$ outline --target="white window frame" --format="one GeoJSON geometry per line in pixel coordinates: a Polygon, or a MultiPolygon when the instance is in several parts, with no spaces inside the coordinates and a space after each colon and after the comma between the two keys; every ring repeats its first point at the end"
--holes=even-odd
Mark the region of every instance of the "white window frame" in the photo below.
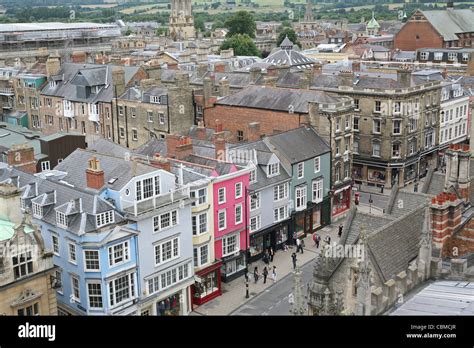
{"type": "Polygon", "coordinates": [[[314,173],[316,173],[320,172],[320,161],[321,163],[320,158],[320,156],[314,158],[314,173]]]}
{"type": "Polygon", "coordinates": [[[108,252],[108,260],[109,268],[111,268],[125,263],[129,261],[130,259],[130,244],[129,240],[128,240],[112,245],[107,248],[108,252]],[[121,246],[122,248],[122,257],[121,255],[122,260],[120,261],[116,261],[115,251],[114,248],[121,246]]]}
{"type": "Polygon", "coordinates": [[[154,233],[168,229],[176,226],[179,224],[178,211],[177,209],[160,214],[153,217],[153,229],[154,233]],[[162,226],[165,221],[168,221],[168,224],[166,226],[162,226]]]}
{"type": "Polygon", "coordinates": [[[315,203],[319,203],[323,201],[323,179],[317,179],[312,181],[312,201],[315,203]]]}
{"type": "Polygon", "coordinates": [[[250,197],[250,211],[254,211],[259,209],[261,205],[261,197],[260,192],[254,192],[250,197]],[[253,196],[257,196],[256,197],[254,200],[253,196]]]}
{"type": "Polygon", "coordinates": [[[301,162],[297,163],[297,179],[301,179],[304,178],[304,162],[301,162]],[[300,174],[301,171],[301,176],[300,174]]]}
{"type": "Polygon", "coordinates": [[[224,236],[222,239],[222,255],[223,257],[234,254],[240,250],[240,235],[238,234],[231,234],[233,235],[224,236]],[[235,238],[235,246],[233,250],[229,252],[228,250],[227,252],[229,245],[228,246],[229,241],[227,240],[235,238]]]}
{"type": "Polygon", "coordinates": [[[287,198],[288,196],[288,183],[284,183],[274,186],[274,202],[277,202],[287,198]]]}
{"type": "Polygon", "coordinates": [[[207,242],[206,244],[200,245],[193,248],[193,252],[194,266],[197,267],[201,267],[207,265],[210,261],[210,250],[209,245],[207,242]],[[203,253],[202,250],[203,248],[207,248],[207,257],[205,262],[202,262],[202,257],[203,253]]]}
{"type": "Polygon", "coordinates": [[[60,256],[59,235],[53,234],[51,236],[52,244],[52,248],[54,255],[59,256],[60,256]]]}
{"type": "Polygon", "coordinates": [[[180,256],[180,243],[179,236],[174,236],[176,237],[169,238],[165,240],[158,243],[153,244],[153,248],[155,260],[155,267],[162,265],[179,258],[180,256]],[[164,248],[169,246],[170,246],[169,253],[170,256],[165,259],[163,258],[168,254],[168,250],[164,248]]]}
{"type": "Polygon", "coordinates": [[[373,133],[376,134],[381,134],[382,127],[381,120],[382,119],[373,119],[373,133]],[[378,126],[379,130],[377,131],[376,123],[377,125],[378,123],[378,126]]]}
{"type": "Polygon", "coordinates": [[[75,275],[71,275],[71,295],[73,300],[77,302],[80,302],[80,282],[79,277],[75,275]],[[77,282],[77,288],[76,288],[74,280],[78,281],[77,282]],[[77,297],[76,294],[76,289],[77,291],[77,297]]]}
{"type": "Polygon", "coordinates": [[[221,231],[227,228],[227,218],[226,209],[222,209],[218,211],[218,230],[221,231]],[[223,218],[224,216],[223,223],[224,223],[222,227],[221,226],[221,218],[220,214],[223,213],[223,218]]]}
{"type": "Polygon", "coordinates": [[[235,198],[237,199],[242,197],[243,195],[243,186],[242,182],[239,182],[235,184],[235,198]]]}
{"type": "Polygon", "coordinates": [[[250,218],[250,225],[249,223],[250,228],[250,232],[254,232],[259,230],[261,227],[261,216],[259,215],[255,216],[250,218]]]}
{"type": "Polygon", "coordinates": [[[295,187],[295,208],[297,211],[306,209],[307,205],[307,187],[306,185],[307,184],[295,187]],[[300,202],[300,203],[297,202],[301,201],[300,202]]]}
{"type": "Polygon", "coordinates": [[[288,207],[285,205],[274,209],[274,222],[279,222],[285,220],[287,217],[288,219],[288,207]]]}
{"type": "Polygon", "coordinates": [[[101,227],[115,222],[115,215],[113,210],[111,210],[96,215],[96,227],[99,228],[101,227]]]}
{"type": "Polygon", "coordinates": [[[400,135],[402,132],[402,120],[393,120],[393,135],[400,135]],[[397,121],[399,123],[398,132],[396,132],[396,128],[395,125],[397,121]]]}
{"type": "Polygon", "coordinates": [[[226,188],[224,187],[222,187],[218,189],[218,204],[222,204],[226,203],[226,188]],[[222,196],[222,201],[221,198],[221,192],[223,193],[222,196]]]}
{"type": "Polygon", "coordinates": [[[380,157],[381,155],[381,144],[378,142],[372,142],[372,156],[375,157],[380,157]],[[378,154],[375,154],[375,149],[376,145],[378,148],[378,154]]]}
{"type": "Polygon", "coordinates": [[[197,200],[191,204],[193,205],[191,206],[199,206],[207,203],[207,187],[206,187],[191,191],[191,197],[193,198],[197,198],[197,200]],[[201,193],[203,190],[204,194],[202,196],[201,193]]]}
{"type": "Polygon", "coordinates": [[[50,170],[50,161],[42,161],[41,164],[41,170],[43,171],[50,170]]]}
{"type": "Polygon", "coordinates": [[[126,302],[133,300],[136,296],[137,286],[135,276],[135,271],[115,278],[111,280],[107,283],[108,291],[108,300],[110,308],[114,308],[126,302]],[[117,295],[116,282],[120,279],[125,278],[127,276],[129,297],[121,300],[120,302],[117,302],[117,295]],[[111,293],[111,284],[113,290],[111,293]],[[114,302],[112,305],[112,298],[114,302]]]}
{"type": "MultiPolygon", "coordinates": [[[[99,310],[104,308],[104,304],[103,293],[102,284],[100,280],[88,280],[86,284],[87,288],[88,307],[92,309],[99,310]],[[91,294],[91,290],[88,285],[93,285],[97,286],[98,284],[99,288],[100,294],[91,294]],[[91,297],[93,297],[97,299],[100,298],[101,307],[93,306],[92,304],[91,297]]],[[[97,288],[92,290],[97,291],[97,288]]]]}
{"type": "Polygon", "coordinates": [[[86,272],[100,272],[101,268],[100,261],[100,254],[99,250],[89,249],[85,249],[87,250],[83,250],[84,270],[86,272]],[[98,268],[88,268],[87,265],[87,261],[97,262],[98,264],[98,268]],[[94,253],[97,255],[97,259],[95,260],[91,260],[91,259],[87,257],[87,253],[94,253]]]}
{"type": "Polygon", "coordinates": [[[76,244],[73,242],[68,242],[68,262],[77,265],[77,251],[76,244]],[[72,247],[74,248],[73,252],[71,248],[72,247]]]}
{"type": "Polygon", "coordinates": [[[208,232],[209,230],[209,225],[208,216],[207,212],[202,213],[196,214],[192,216],[192,220],[194,220],[192,223],[193,236],[197,236],[208,232]],[[202,232],[202,228],[201,217],[203,216],[205,216],[205,228],[202,232]]]}
{"type": "Polygon", "coordinates": [[[279,175],[280,171],[280,163],[278,162],[270,164],[267,167],[267,177],[272,177],[278,175],[279,175]]]}
{"type": "Polygon", "coordinates": [[[243,221],[243,209],[242,204],[237,204],[235,207],[234,211],[235,213],[234,218],[235,216],[235,225],[238,225],[242,223],[243,221]],[[238,221],[238,212],[240,209],[240,218],[238,221]]]}

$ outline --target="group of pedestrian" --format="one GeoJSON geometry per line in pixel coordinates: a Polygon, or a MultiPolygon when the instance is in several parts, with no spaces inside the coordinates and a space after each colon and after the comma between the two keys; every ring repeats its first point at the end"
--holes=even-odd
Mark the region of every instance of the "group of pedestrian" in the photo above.
{"type": "MultiPolygon", "coordinates": [[[[276,283],[277,274],[276,270],[276,266],[274,264],[273,268],[265,266],[262,272],[263,278],[263,283],[266,284],[266,281],[269,274],[269,269],[273,270],[272,271],[271,277],[274,283],[275,281],[276,283]]],[[[254,269],[254,278],[255,284],[257,283],[260,277],[260,276],[257,265],[254,269]]]]}
{"type": "Polygon", "coordinates": [[[274,251],[272,247],[268,249],[267,249],[264,254],[263,256],[263,260],[266,265],[268,266],[270,262],[273,262],[274,255],[274,251]]]}

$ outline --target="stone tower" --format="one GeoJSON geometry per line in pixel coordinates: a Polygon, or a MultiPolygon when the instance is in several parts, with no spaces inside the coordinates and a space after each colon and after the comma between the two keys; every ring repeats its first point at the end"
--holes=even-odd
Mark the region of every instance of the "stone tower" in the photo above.
{"type": "Polygon", "coordinates": [[[192,12],[192,0],[171,0],[171,10],[169,22],[169,33],[173,40],[185,40],[196,37],[192,12]]]}
{"type": "Polygon", "coordinates": [[[312,22],[314,21],[312,9],[312,0],[307,0],[306,9],[306,11],[304,17],[304,22],[312,22]]]}

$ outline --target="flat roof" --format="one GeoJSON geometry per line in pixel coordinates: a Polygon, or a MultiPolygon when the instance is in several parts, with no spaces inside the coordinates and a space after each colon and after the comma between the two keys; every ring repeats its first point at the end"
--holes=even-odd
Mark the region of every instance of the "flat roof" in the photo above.
{"type": "Polygon", "coordinates": [[[474,283],[466,281],[435,281],[424,288],[409,299],[389,315],[418,315],[416,316],[427,315],[452,316],[457,315],[474,315],[474,283]]]}
{"type": "Polygon", "coordinates": [[[94,29],[119,28],[114,24],[104,24],[88,22],[71,23],[55,22],[45,22],[43,23],[18,23],[0,24],[0,33],[33,31],[68,30],[94,29]]]}

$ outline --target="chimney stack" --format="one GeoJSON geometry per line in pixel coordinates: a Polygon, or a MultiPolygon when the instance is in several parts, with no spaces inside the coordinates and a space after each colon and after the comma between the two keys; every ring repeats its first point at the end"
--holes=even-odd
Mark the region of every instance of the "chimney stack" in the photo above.
{"type": "Polygon", "coordinates": [[[145,65],[144,68],[147,74],[149,79],[153,79],[160,83],[161,79],[161,67],[159,64],[156,64],[152,65],[145,65]]]}
{"type": "Polygon", "coordinates": [[[210,102],[213,92],[213,80],[208,76],[204,78],[203,83],[203,91],[204,107],[206,107],[210,106],[211,102],[210,102]]]}
{"type": "Polygon", "coordinates": [[[208,64],[206,63],[199,63],[197,69],[198,77],[202,78],[207,72],[208,70],[208,64]]]}
{"type": "Polygon", "coordinates": [[[251,67],[249,71],[250,75],[250,78],[252,82],[256,82],[258,78],[261,74],[261,68],[255,67],[251,67]]]}
{"type": "Polygon", "coordinates": [[[248,128],[249,130],[248,141],[251,142],[257,141],[261,139],[260,127],[260,123],[258,122],[251,122],[253,123],[249,123],[248,128]]]}
{"type": "Polygon", "coordinates": [[[176,147],[175,154],[175,158],[179,160],[183,160],[189,156],[193,154],[193,149],[192,140],[190,137],[186,136],[182,136],[179,140],[176,147]]]}
{"type": "Polygon", "coordinates": [[[161,157],[159,153],[156,153],[153,159],[151,161],[150,159],[150,164],[154,167],[165,170],[169,172],[171,172],[171,164],[169,160],[163,157],[161,157]]]}
{"type": "Polygon", "coordinates": [[[177,73],[175,77],[176,81],[177,81],[176,86],[181,89],[185,89],[189,88],[189,73],[184,71],[181,71],[177,73]]]}
{"type": "Polygon", "coordinates": [[[354,78],[354,74],[352,71],[344,70],[345,71],[341,71],[339,75],[341,78],[341,86],[348,87],[353,87],[354,78]]]}
{"type": "Polygon", "coordinates": [[[219,93],[221,97],[224,97],[230,95],[230,88],[229,81],[225,78],[224,78],[219,81],[219,93]]]}
{"type": "Polygon", "coordinates": [[[21,210],[19,209],[20,205],[20,190],[13,184],[0,183],[0,220],[10,221],[15,224],[21,223],[22,217],[21,210]]]}
{"type": "Polygon", "coordinates": [[[276,77],[278,77],[278,73],[279,69],[278,67],[274,65],[270,65],[267,69],[267,76],[276,77]]]}
{"type": "Polygon", "coordinates": [[[92,189],[99,190],[104,186],[104,172],[101,168],[100,166],[100,162],[94,155],[88,162],[88,168],[86,171],[86,177],[87,187],[92,189]]]}
{"type": "Polygon", "coordinates": [[[46,62],[46,68],[47,76],[50,77],[59,73],[61,64],[60,57],[59,53],[56,50],[56,52],[50,55],[49,56],[46,62]]]}
{"type": "Polygon", "coordinates": [[[215,155],[216,160],[221,161],[226,161],[226,142],[224,138],[220,136],[219,136],[214,139],[215,155]]]}
{"type": "Polygon", "coordinates": [[[26,143],[24,144],[14,145],[8,150],[7,155],[7,162],[9,165],[22,170],[29,173],[33,174],[37,172],[36,167],[37,162],[34,155],[34,148],[26,143]]]}
{"type": "Polygon", "coordinates": [[[206,140],[207,138],[206,133],[206,129],[204,126],[204,125],[203,121],[199,121],[197,126],[196,129],[196,135],[197,139],[202,140],[206,140]]]}
{"type": "Polygon", "coordinates": [[[408,68],[404,68],[402,69],[398,69],[397,72],[397,80],[401,86],[403,88],[407,88],[411,86],[411,70],[408,68]]]}
{"type": "Polygon", "coordinates": [[[116,92],[117,96],[117,97],[121,95],[125,92],[125,74],[124,69],[120,67],[117,67],[112,69],[112,80],[114,88],[114,95],[116,92]]]}
{"type": "Polygon", "coordinates": [[[214,65],[214,72],[219,73],[225,73],[226,68],[226,64],[223,62],[216,62],[214,65]]]}
{"type": "Polygon", "coordinates": [[[178,63],[174,62],[169,62],[171,63],[167,63],[167,66],[168,70],[178,70],[178,63]]]}

